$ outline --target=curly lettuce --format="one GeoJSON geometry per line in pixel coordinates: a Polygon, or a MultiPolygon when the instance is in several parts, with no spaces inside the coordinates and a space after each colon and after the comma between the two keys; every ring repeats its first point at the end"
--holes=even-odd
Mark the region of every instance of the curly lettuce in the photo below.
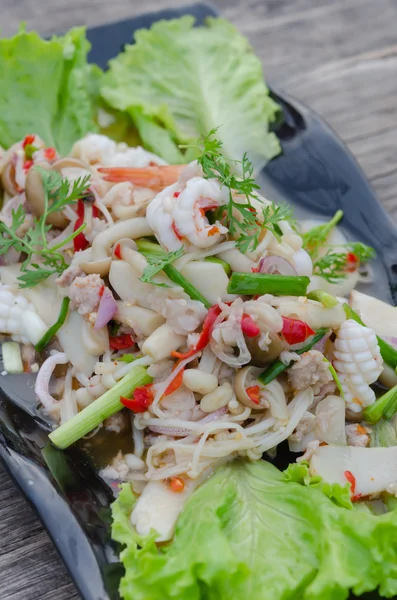
{"type": "Polygon", "coordinates": [[[62,154],[67,154],[75,142],[89,132],[97,130],[94,119],[93,68],[87,62],[87,55],[90,45],[86,38],[84,28],[74,28],[62,37],[54,37],[50,40],[43,40],[37,33],[21,31],[11,39],[0,39],[0,145],[7,148],[28,134],[37,133],[48,146],[54,146],[62,154]]]}
{"type": "Polygon", "coordinates": [[[345,600],[351,590],[357,595],[377,589],[382,596],[394,597],[397,593],[397,514],[395,510],[379,516],[354,508],[350,501],[347,487],[325,485],[319,478],[310,478],[306,465],[293,465],[284,474],[263,460],[253,463],[236,461],[221,468],[191,496],[179,518],[173,543],[158,549],[154,542],[155,534],[140,539],[128,521],[135,500],[129,485],[125,484],[113,507],[113,537],[123,545],[121,556],[126,572],[119,589],[124,600],[205,600],[293,600],[345,600]]]}
{"type": "Polygon", "coordinates": [[[186,161],[191,155],[184,156],[177,144],[187,144],[213,129],[218,128],[217,136],[222,140],[225,155],[232,159],[242,156],[245,150],[257,171],[269,160],[280,152],[279,142],[274,134],[269,131],[269,125],[274,121],[279,108],[269,95],[269,91],[264,81],[261,62],[254,54],[246,38],[241,35],[231,23],[219,18],[209,18],[205,26],[194,27],[194,18],[189,15],[175,20],[161,21],[154,24],[150,30],[141,30],[135,33],[135,44],[126,46],[123,52],[110,62],[110,66],[101,83],[101,95],[111,107],[127,112],[133,120],[146,147],[159,154],[166,160],[173,163],[186,161]]]}

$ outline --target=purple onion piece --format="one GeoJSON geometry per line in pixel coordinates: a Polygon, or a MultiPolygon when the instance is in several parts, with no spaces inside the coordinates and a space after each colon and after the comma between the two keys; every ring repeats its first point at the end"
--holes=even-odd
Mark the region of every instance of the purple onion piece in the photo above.
{"type": "Polygon", "coordinates": [[[259,273],[266,274],[278,274],[282,275],[293,276],[297,275],[295,268],[291,264],[291,263],[284,258],[279,256],[268,256],[259,260],[259,273]]]}
{"type": "Polygon", "coordinates": [[[106,326],[116,313],[117,309],[117,305],[115,300],[111,291],[108,287],[105,287],[100,302],[95,323],[94,328],[96,330],[100,329],[106,326]]]}

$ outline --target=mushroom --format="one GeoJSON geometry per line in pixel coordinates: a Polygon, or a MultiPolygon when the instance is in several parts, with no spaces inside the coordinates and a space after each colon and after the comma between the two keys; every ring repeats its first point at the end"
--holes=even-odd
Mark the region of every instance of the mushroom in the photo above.
{"type": "Polygon", "coordinates": [[[86,274],[97,273],[102,276],[106,276],[109,272],[112,260],[111,255],[111,249],[113,245],[122,238],[127,238],[133,240],[141,237],[153,235],[153,233],[146,219],[147,218],[139,217],[121,221],[111,226],[102,232],[96,235],[92,244],[92,260],[80,263],[80,266],[86,274]]]}
{"type": "Polygon", "coordinates": [[[262,350],[259,346],[258,342],[259,340],[259,336],[252,338],[247,337],[245,338],[248,349],[251,355],[251,363],[256,367],[264,367],[278,358],[281,352],[289,346],[274,332],[269,332],[269,337],[271,342],[267,350],[262,350]]]}
{"type": "Polygon", "coordinates": [[[2,172],[1,177],[1,183],[3,188],[11,198],[18,194],[18,189],[15,180],[15,167],[12,162],[8,162],[5,166],[2,172]]]}
{"type": "Polygon", "coordinates": [[[266,402],[266,406],[262,405],[263,401],[260,398],[259,403],[255,403],[247,394],[246,389],[254,385],[258,385],[257,378],[261,371],[262,370],[252,366],[245,366],[236,373],[234,384],[235,391],[239,401],[244,405],[254,410],[263,410],[269,406],[266,402]]]}
{"type": "MultiPolygon", "coordinates": [[[[26,178],[25,189],[26,197],[32,212],[37,217],[43,215],[44,211],[44,191],[40,172],[33,168],[28,171],[26,178]]],[[[56,161],[48,170],[54,170],[60,173],[66,168],[73,168],[82,169],[86,171],[90,171],[90,167],[85,163],[79,159],[70,157],[66,157],[56,161]]],[[[47,218],[46,222],[56,227],[63,229],[68,225],[69,221],[63,214],[61,210],[50,214],[47,218]]]]}

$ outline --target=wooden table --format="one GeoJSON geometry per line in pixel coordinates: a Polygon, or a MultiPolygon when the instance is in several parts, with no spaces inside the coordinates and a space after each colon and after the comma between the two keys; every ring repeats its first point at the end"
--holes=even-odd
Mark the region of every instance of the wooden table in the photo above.
{"type": "MultiPolygon", "coordinates": [[[[359,161],[383,204],[397,222],[397,0],[276,0],[215,0],[214,4],[248,37],[264,64],[266,75],[274,84],[307,103],[324,117],[339,134],[359,161]]],[[[76,600],[79,596],[40,523],[0,465],[0,599],[5,600],[76,600]]],[[[2,0],[1,25],[4,36],[16,31],[21,20],[26,21],[28,28],[36,29],[45,34],[61,31],[78,24],[92,25],[125,18],[141,12],[186,4],[175,0],[148,0],[139,3],[123,0],[67,0],[30,2],[26,0],[2,0]]]]}

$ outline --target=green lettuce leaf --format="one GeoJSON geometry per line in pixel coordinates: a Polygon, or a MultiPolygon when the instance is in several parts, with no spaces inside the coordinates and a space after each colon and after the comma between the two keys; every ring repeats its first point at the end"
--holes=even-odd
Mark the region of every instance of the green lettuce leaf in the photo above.
{"type": "Polygon", "coordinates": [[[241,158],[245,150],[257,171],[281,150],[276,136],[269,132],[269,125],[275,118],[278,107],[270,97],[263,76],[261,63],[244,37],[227,21],[217,18],[209,18],[206,26],[194,27],[194,17],[184,15],[181,19],[157,22],[150,30],[140,30],[135,35],[135,44],[126,46],[124,52],[110,62],[110,67],[102,82],[101,91],[103,97],[111,107],[128,112],[134,120],[145,146],[161,155],[170,162],[182,162],[186,160],[178,148],[178,144],[188,143],[218,127],[217,137],[221,138],[225,155],[232,159],[241,158]]]}
{"type": "MultiPolygon", "coordinates": [[[[90,45],[86,38],[84,28],[73,28],[63,37],[55,37],[48,41],[42,40],[37,33],[21,31],[11,39],[0,39],[0,145],[7,148],[28,134],[36,133],[50,146],[55,146],[61,154],[67,154],[75,141],[96,128],[93,118],[93,84],[92,69],[87,63],[87,55],[90,45]]],[[[98,70],[95,75],[98,79],[98,70]]]]}
{"type": "Polygon", "coordinates": [[[221,468],[190,497],[179,519],[174,539],[167,547],[157,548],[154,542],[154,535],[141,539],[131,528],[129,518],[134,498],[129,486],[125,485],[119,498],[113,506],[113,537],[125,546],[121,556],[126,572],[121,582],[120,593],[125,600],[230,600],[347,600],[350,589],[357,595],[379,588],[382,596],[391,597],[397,595],[397,511],[375,516],[370,511],[356,510],[346,500],[344,488],[330,490],[316,478],[312,481],[304,464],[291,468],[284,474],[263,460],[253,463],[236,461],[221,468]]]}

